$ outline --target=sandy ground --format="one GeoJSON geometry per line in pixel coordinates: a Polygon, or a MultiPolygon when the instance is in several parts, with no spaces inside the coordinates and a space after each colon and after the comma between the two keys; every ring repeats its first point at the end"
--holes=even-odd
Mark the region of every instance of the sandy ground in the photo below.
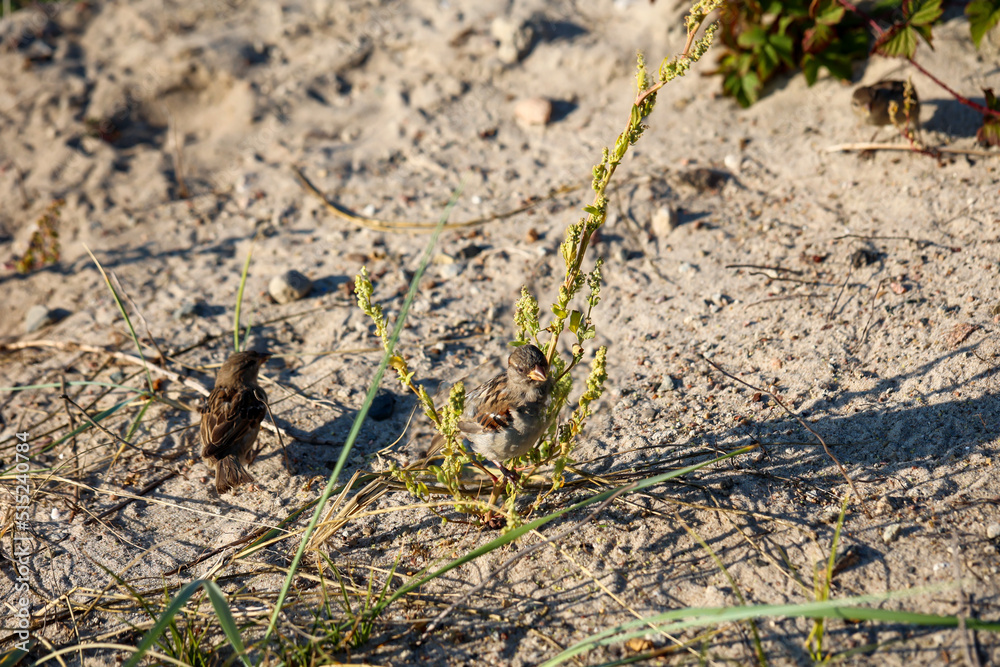
{"type": "MultiPolygon", "coordinates": [[[[243,261],[257,232],[245,306],[256,324],[250,342],[280,355],[263,372],[278,422],[292,435],[296,475],[286,472],[274,440],[253,467],[257,487],[219,498],[196,450],[198,413],[154,405],[131,437],[169,460],[126,452],[111,466],[116,443],[93,429],[71,441],[59,388],[2,394],[2,468],[13,465],[14,432],[31,433],[33,464],[62,478],[34,477],[32,584],[38,636],[58,646],[99,639],[134,644],[126,623],[147,621],[139,611],[92,613],[74,628],[58,596],[85,604],[117,574],[141,589],[160,587],[165,573],[287,515],[322,489],[378,361],[377,342],[346,288],[364,263],[389,314],[397,313],[426,236],[373,231],[332,216],[292,174],[296,164],[333,200],[370,218],[435,221],[455,186],[465,184],[453,221],[508,211],[563,186],[580,186],[519,215],[443,235],[399,345],[422,381],[446,381],[502,359],[513,331],[512,308],[522,283],[550,304],[563,273],[557,245],[587,199],[590,167],[623,127],[634,89],[634,53],[641,49],[652,64],[682,48],[681,9],[662,2],[542,3],[257,1],[193,4],[142,0],[67,4],[47,21],[37,9],[19,13],[5,40],[29,29],[51,52],[27,41],[0,54],[0,241],[5,261],[23,255],[39,214],[62,197],[59,264],[25,275],[3,268],[0,332],[5,341],[53,341],[136,351],[84,243],[121,282],[176,372],[207,388],[231,346],[233,309],[243,261]],[[503,64],[489,29],[496,16],[531,21],[537,40],[518,63],[503,64]],[[282,306],[267,298],[268,281],[291,268],[315,281],[308,298],[282,306]],[[545,127],[517,123],[515,102],[536,95],[554,101],[554,117],[545,127]],[[59,311],[60,322],[25,335],[24,316],[37,303],[59,311]],[[147,496],[90,524],[87,520],[174,471],[147,496]]],[[[677,518],[711,544],[749,604],[811,600],[813,564],[826,556],[846,482],[810,433],[762,395],[718,373],[703,356],[756,387],[770,387],[827,442],[863,494],[870,516],[853,499],[843,534],[855,557],[834,580],[833,596],[846,596],[926,586],[947,587],[892,606],[995,620],[1000,616],[997,501],[1000,226],[997,157],[827,153],[831,145],[871,138],[849,110],[852,87],[825,77],[809,89],[801,77],[782,78],[759,104],[745,111],[723,98],[708,62],[662,91],[646,135],[623,164],[596,252],[607,259],[605,299],[595,314],[599,343],[610,346],[608,390],[575,453],[583,470],[630,480],[756,442],[765,448],[616,503],[566,537],[518,562],[423,640],[412,625],[491,573],[518,548],[513,545],[453,572],[427,590],[426,605],[398,604],[351,659],[376,664],[534,664],[592,633],[635,618],[685,606],[738,605],[737,591],[677,518]],[[690,176],[696,167],[725,174],[709,187],[690,176]],[[677,212],[676,229],[657,226],[665,206],[677,212]]],[[[441,520],[424,510],[399,511],[352,522],[328,544],[330,556],[363,583],[367,566],[389,567],[400,554],[403,574],[466,552],[496,535],[441,520]]],[[[878,655],[850,657],[852,664],[961,664],[969,637],[956,630],[836,622],[826,641],[834,652],[883,641],[878,655]]],[[[142,385],[141,367],[71,347],[25,347],[0,356],[0,384],[6,386],[90,380],[142,385]]],[[[855,84],[913,75],[927,142],[971,149],[979,117],[902,62],[875,59],[857,71],[855,84]]],[[[984,84],[1000,89],[1000,58],[972,47],[966,21],[957,15],[935,29],[935,51],[921,47],[920,62],[964,95],[981,101],[984,84]]],[[[415,403],[388,376],[383,385],[398,399],[391,419],[366,422],[346,473],[385,465],[383,450],[401,435],[415,403]]],[[[806,664],[807,621],[761,621],[760,630],[771,664],[806,664]]],[[[749,630],[729,628],[709,642],[708,659],[753,662],[749,630]]],[[[74,386],[69,393],[93,414],[131,396],[74,386]]],[[[275,591],[280,577],[274,573],[224,580],[225,590],[275,591]]],[[[288,563],[285,542],[225,573],[288,563]]],[[[548,512],[594,492],[581,485],[552,496],[541,509],[548,512]]],[[[586,665],[625,657],[636,649],[616,645],[585,655],[586,665]]],[[[201,396],[166,377],[160,391],[193,406],[201,396]]],[[[1000,640],[979,632],[982,664],[1000,662],[1000,640]]],[[[106,423],[124,436],[139,407],[133,403],[106,423]]],[[[221,554],[165,580],[185,582],[210,570],[221,554]]],[[[85,664],[115,664],[115,650],[91,650],[85,664]]],[[[5,558],[0,591],[7,600],[16,580],[5,558]]],[[[404,492],[380,499],[380,508],[413,502],[404,492]]],[[[651,646],[670,646],[670,639],[650,631],[651,646]]]]}

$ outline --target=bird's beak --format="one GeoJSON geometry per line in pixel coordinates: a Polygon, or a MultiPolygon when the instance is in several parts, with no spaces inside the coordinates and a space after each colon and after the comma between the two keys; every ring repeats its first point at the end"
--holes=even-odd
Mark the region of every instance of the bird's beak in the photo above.
{"type": "Polygon", "coordinates": [[[528,377],[533,380],[541,382],[546,380],[547,378],[546,370],[540,365],[535,367],[528,373],[528,377]]]}

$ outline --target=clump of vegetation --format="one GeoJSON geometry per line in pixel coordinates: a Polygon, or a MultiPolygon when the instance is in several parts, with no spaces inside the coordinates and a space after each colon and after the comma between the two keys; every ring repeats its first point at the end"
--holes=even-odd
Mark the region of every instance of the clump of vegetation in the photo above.
{"type": "MultiPolygon", "coordinates": [[[[720,38],[724,47],[717,72],[723,76],[723,90],[745,107],[757,101],[767,83],[781,73],[801,68],[809,85],[814,84],[822,70],[839,79],[848,80],[852,77],[852,65],[875,53],[888,57],[914,58],[920,38],[931,44],[931,27],[942,15],[941,0],[891,0],[879,3],[866,14],[848,0],[777,0],[767,3],[730,0],[722,6],[720,17],[722,28],[720,38]],[[880,22],[889,26],[882,29],[880,22]]],[[[983,7],[969,23],[977,46],[989,22],[1000,19],[1000,11],[993,17],[983,7]]],[[[1000,6],[1000,0],[979,0],[980,4],[1000,6]]]]}
{"type": "Polygon", "coordinates": [[[19,273],[26,274],[36,270],[57,263],[60,257],[60,247],[58,231],[56,227],[61,210],[65,203],[63,199],[57,199],[50,204],[36,222],[36,228],[31,237],[28,247],[23,256],[15,261],[15,268],[19,273]]]}
{"type": "MultiPolygon", "coordinates": [[[[983,89],[987,108],[997,113],[993,115],[984,113],[982,126],[977,131],[976,137],[978,142],[985,147],[994,146],[1000,146],[1000,99],[994,93],[992,89],[983,89]]],[[[998,10],[998,16],[1000,16],[1000,10],[998,10]]]]}
{"type": "MultiPolygon", "coordinates": [[[[605,148],[600,162],[593,169],[593,202],[584,208],[585,216],[568,226],[560,250],[566,270],[546,324],[537,297],[523,287],[513,317],[516,331],[512,347],[533,343],[546,354],[551,375],[556,379],[548,415],[548,426],[538,445],[514,464],[525,467],[529,477],[541,467],[552,463],[550,491],[563,485],[563,472],[572,459],[572,451],[592,412],[592,403],[602,395],[607,375],[607,348],[596,348],[585,386],[568,418],[561,416],[573,392],[572,370],[583,361],[588,343],[597,335],[591,316],[601,300],[602,260],[598,259],[585,269],[590,241],[607,219],[607,190],[628,149],[638,141],[646,127],[642,124],[654,108],[657,91],[670,80],[682,75],[708,51],[719,25],[708,25],[701,37],[697,36],[710,13],[719,7],[721,0],[699,0],[685,21],[689,38],[681,55],[663,60],[655,77],[650,73],[641,54],[637,64],[637,93],[625,128],[611,149],[605,148]],[[576,338],[568,355],[559,352],[559,339],[567,331],[576,338]]],[[[464,407],[464,386],[455,385],[445,406],[437,407],[424,389],[413,381],[414,375],[402,354],[394,353],[388,363],[397,372],[400,382],[417,396],[425,414],[443,438],[442,462],[423,468],[392,469],[392,474],[416,496],[427,501],[432,492],[451,494],[458,511],[488,517],[496,508],[479,498],[479,489],[463,483],[461,476],[465,464],[478,463],[462,443],[457,424],[464,407]],[[441,485],[433,489],[428,487],[435,481],[441,485]]],[[[389,327],[381,307],[370,300],[374,289],[364,268],[354,283],[360,309],[373,319],[376,334],[389,351],[389,327]]],[[[519,489],[508,483],[504,508],[508,529],[519,525],[522,519],[514,504],[519,489]]],[[[545,495],[538,495],[532,510],[545,495]]]]}
{"type": "Polygon", "coordinates": [[[765,85],[777,75],[800,67],[810,86],[816,81],[822,68],[841,80],[851,78],[853,63],[867,58],[869,35],[861,18],[848,12],[835,0],[778,0],[767,3],[729,0],[720,10],[720,40],[724,48],[717,71],[723,78],[723,91],[736,99],[741,106],[748,107],[758,100],[765,85]]]}

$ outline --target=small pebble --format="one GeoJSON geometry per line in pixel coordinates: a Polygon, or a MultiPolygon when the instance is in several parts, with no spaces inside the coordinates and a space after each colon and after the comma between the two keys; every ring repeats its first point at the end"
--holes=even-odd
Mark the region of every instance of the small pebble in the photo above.
{"type": "Polygon", "coordinates": [[[678,273],[694,273],[700,271],[696,265],[686,262],[681,262],[678,268],[678,273]]]}
{"type": "Polygon", "coordinates": [[[445,265],[440,267],[438,272],[440,277],[443,279],[448,279],[457,277],[463,270],[463,265],[458,263],[445,265]]]}
{"type": "Polygon", "coordinates": [[[1000,523],[993,523],[986,527],[986,532],[987,538],[991,540],[995,539],[1000,536],[1000,523]]]}
{"type": "Polygon", "coordinates": [[[883,530],[882,537],[883,542],[887,544],[893,543],[901,537],[902,528],[900,524],[890,524],[883,530]]]}
{"type": "Polygon", "coordinates": [[[497,55],[501,62],[508,65],[514,64],[520,61],[530,50],[534,40],[534,30],[530,24],[503,17],[497,17],[492,23],[490,29],[491,36],[497,43],[497,55]]]}
{"type": "Polygon", "coordinates": [[[394,394],[388,391],[380,390],[373,400],[368,413],[369,418],[375,421],[383,421],[391,417],[393,414],[396,403],[396,398],[394,394]]]}
{"type": "Polygon", "coordinates": [[[724,158],[724,164],[729,171],[735,174],[740,173],[743,162],[743,158],[736,154],[727,154],[724,158]]]}
{"type": "Polygon", "coordinates": [[[552,104],[549,100],[542,98],[524,98],[517,102],[514,109],[514,114],[517,121],[523,125],[545,125],[550,121],[552,114],[552,104]]]}
{"type": "Polygon", "coordinates": [[[669,235],[671,231],[677,227],[678,223],[678,217],[676,212],[671,206],[661,206],[652,217],[651,222],[651,231],[654,236],[661,238],[669,235]]]}
{"type": "Polygon", "coordinates": [[[57,320],[56,314],[45,306],[38,304],[30,308],[25,315],[24,326],[26,333],[33,333],[45,327],[55,323],[57,320]]]}
{"type": "Polygon", "coordinates": [[[179,321],[185,319],[196,317],[198,315],[199,305],[197,301],[191,300],[182,303],[174,312],[172,316],[172,320],[179,321]]]}
{"type": "Polygon", "coordinates": [[[362,211],[362,215],[367,218],[373,218],[376,212],[376,208],[373,204],[369,204],[364,207],[362,211]]]}
{"type": "Polygon", "coordinates": [[[272,298],[280,304],[284,304],[301,299],[309,293],[312,287],[311,280],[296,270],[290,270],[276,276],[270,281],[268,290],[272,298]]]}

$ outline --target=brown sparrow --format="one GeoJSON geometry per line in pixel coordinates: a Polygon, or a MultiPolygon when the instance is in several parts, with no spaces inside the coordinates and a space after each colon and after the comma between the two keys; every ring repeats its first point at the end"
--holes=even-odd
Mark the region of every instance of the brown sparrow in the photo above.
{"type": "MultiPolygon", "coordinates": [[[[535,445],[545,429],[545,416],[553,382],[548,373],[548,361],[536,346],[528,344],[518,348],[509,356],[507,369],[467,393],[463,412],[458,423],[461,433],[471,444],[472,451],[483,456],[497,467],[507,479],[516,484],[518,478],[501,462],[525,455],[535,445]]],[[[434,439],[440,444],[441,435],[434,439]]],[[[432,443],[432,451],[437,447],[432,443]]]]}
{"type": "Polygon", "coordinates": [[[202,457],[216,469],[216,488],[220,494],[233,489],[244,483],[251,483],[255,480],[243,467],[253,462],[259,450],[253,448],[267,410],[265,393],[257,383],[260,367],[271,355],[252,351],[233,353],[221,367],[217,375],[215,386],[201,410],[202,416],[200,431],[203,446],[202,457]]]}
{"type": "MultiPolygon", "coordinates": [[[[905,107],[905,94],[906,82],[897,80],[884,80],[871,85],[857,88],[854,92],[852,98],[852,109],[870,125],[884,126],[893,124],[889,107],[891,102],[895,102],[897,106],[895,117],[898,124],[906,124],[907,117],[905,107]]],[[[908,113],[913,125],[919,125],[919,100],[914,88],[912,94],[912,105],[908,113]]]]}

